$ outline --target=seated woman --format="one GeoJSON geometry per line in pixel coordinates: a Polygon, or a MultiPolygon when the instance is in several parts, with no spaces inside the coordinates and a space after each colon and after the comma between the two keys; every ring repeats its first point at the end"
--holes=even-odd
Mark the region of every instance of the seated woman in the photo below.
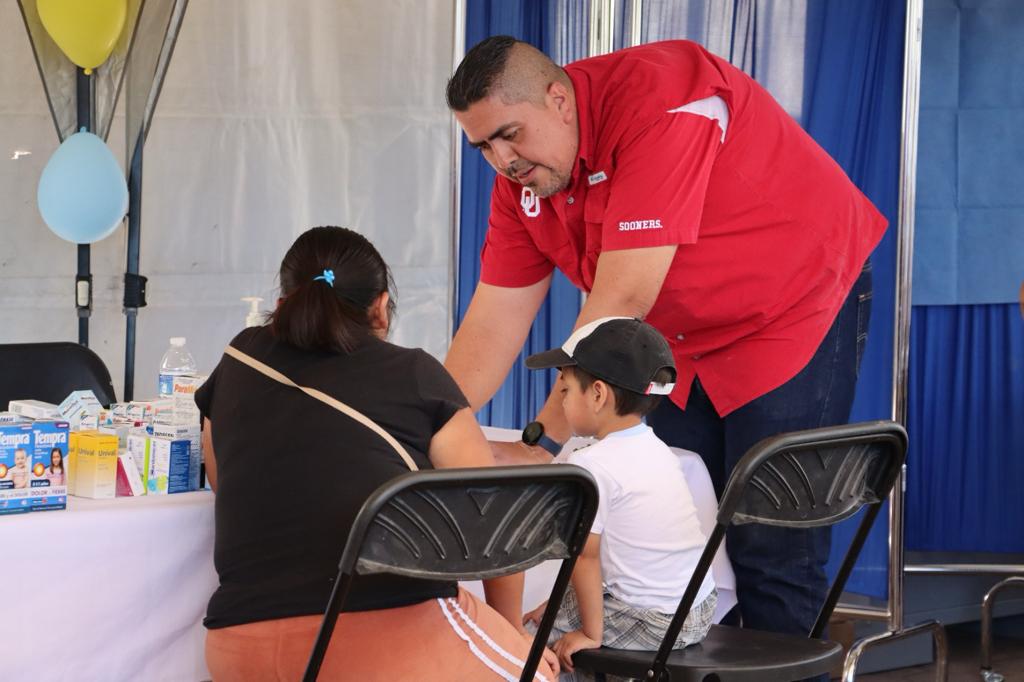
{"type": "MultiPolygon", "coordinates": [[[[204,455],[209,481],[216,492],[214,561],[221,582],[208,604],[206,657],[214,682],[301,679],[336,575],[341,551],[361,505],[378,486],[410,469],[396,449],[368,426],[296,388],[270,378],[237,356],[237,350],[281,373],[296,384],[322,392],[362,413],[398,441],[420,469],[493,465],[490,450],[464,396],[442,366],[424,351],[393,345],[384,340],[395,308],[388,267],[370,242],[352,230],[320,226],[301,235],[285,255],[280,270],[281,296],[268,326],[246,329],[231,342],[231,355],[225,355],[195,398],[204,418],[204,455]]],[[[521,577],[515,576],[488,581],[488,606],[454,584],[386,575],[357,578],[333,634],[320,675],[321,680],[517,681],[532,639],[516,625],[521,622],[521,577]]],[[[556,672],[543,660],[536,678],[553,682],[556,672]]]]}

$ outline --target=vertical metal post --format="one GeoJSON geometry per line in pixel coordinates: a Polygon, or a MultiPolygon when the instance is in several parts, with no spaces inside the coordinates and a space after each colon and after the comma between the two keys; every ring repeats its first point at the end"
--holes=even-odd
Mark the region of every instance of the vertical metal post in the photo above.
{"type": "MultiPolygon", "coordinates": [[[[912,259],[916,178],[917,137],[920,90],[921,43],[923,0],[907,0],[906,9],[900,174],[900,200],[898,212],[895,313],[893,343],[892,420],[906,425],[908,384],[912,259]]],[[[887,631],[854,643],[846,657],[843,670],[843,681],[854,681],[859,658],[868,647],[930,632],[935,643],[936,679],[943,682],[947,679],[947,643],[943,627],[937,621],[929,621],[906,629],[904,621],[904,540],[905,468],[898,476],[889,499],[889,594],[887,631]]]]}
{"type": "MultiPolygon", "coordinates": [[[[895,308],[893,348],[892,402],[892,419],[905,426],[907,420],[912,269],[916,189],[917,140],[920,94],[921,44],[923,0],[907,0],[904,65],[904,92],[901,118],[900,199],[898,214],[895,308]]],[[[889,577],[890,629],[897,631],[904,627],[903,609],[904,565],[904,526],[906,471],[905,466],[898,477],[890,499],[889,577]]]]}
{"type": "MultiPolygon", "coordinates": [[[[461,185],[462,135],[460,126],[452,114],[451,125],[450,180],[451,186],[451,226],[450,241],[449,288],[448,296],[449,306],[447,331],[448,335],[446,347],[450,347],[455,331],[455,325],[459,303],[459,274],[461,234],[461,185]]],[[[466,27],[466,0],[455,0],[453,11],[453,43],[452,47],[453,61],[453,73],[465,55],[466,49],[465,41],[466,27]]]]}
{"type": "Polygon", "coordinates": [[[590,0],[590,16],[588,38],[588,57],[593,57],[613,52],[615,29],[615,0],[590,0]]]}
{"type": "MultiPolygon", "coordinates": [[[[78,244],[77,249],[77,273],[75,283],[75,301],[78,320],[78,343],[88,348],[89,340],[89,319],[92,307],[92,292],[91,257],[90,244],[78,244]]],[[[93,79],[79,67],[76,71],[76,93],[77,129],[91,131],[93,126],[93,79]]]]}
{"type": "Polygon", "coordinates": [[[139,275],[141,240],[142,158],[143,160],[144,129],[139,131],[139,139],[135,145],[128,176],[129,198],[127,252],[127,259],[124,286],[124,312],[126,316],[125,374],[123,394],[124,402],[134,400],[135,355],[137,334],[137,323],[138,309],[145,305],[145,286],[146,278],[139,275]]]}
{"type": "Polygon", "coordinates": [[[642,44],[643,11],[644,0],[630,0],[629,31],[627,42],[627,47],[632,47],[642,44]]]}

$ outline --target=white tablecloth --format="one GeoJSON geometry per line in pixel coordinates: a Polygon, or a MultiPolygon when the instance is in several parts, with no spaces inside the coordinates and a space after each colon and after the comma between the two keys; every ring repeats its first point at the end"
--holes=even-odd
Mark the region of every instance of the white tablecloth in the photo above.
{"type": "MultiPolygon", "coordinates": [[[[711,479],[703,462],[697,454],[682,449],[672,448],[680,458],[680,462],[694,501],[702,530],[707,537],[714,527],[718,504],[711,479]]],[[[723,542],[712,564],[712,574],[718,590],[718,604],[714,618],[716,624],[737,603],[735,577],[723,542]]],[[[549,596],[561,562],[550,561],[527,571],[524,589],[524,611],[533,609],[549,596]]],[[[493,441],[511,441],[520,439],[521,432],[509,429],[483,427],[486,437],[493,441]]],[[[567,442],[555,461],[564,462],[570,452],[589,443],[586,439],[574,438],[567,442]]],[[[482,583],[478,581],[464,584],[471,591],[483,599],[482,583]]]]}
{"type": "Polygon", "coordinates": [[[161,496],[92,500],[71,497],[69,510],[0,517],[0,554],[5,586],[0,609],[0,679],[11,682],[84,681],[196,682],[209,679],[204,658],[205,631],[200,622],[217,581],[212,562],[213,534],[213,494],[208,491],[161,496]]]}

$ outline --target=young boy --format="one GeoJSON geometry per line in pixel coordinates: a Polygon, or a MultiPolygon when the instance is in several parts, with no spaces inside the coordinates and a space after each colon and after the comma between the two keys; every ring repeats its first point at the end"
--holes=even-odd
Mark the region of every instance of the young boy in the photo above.
{"type": "MultiPolygon", "coordinates": [[[[576,651],[605,645],[619,649],[652,650],[659,646],[706,543],[678,458],[642,420],[672,388],[675,377],[674,361],[667,342],[656,329],[638,319],[611,317],[597,320],[577,329],[561,348],[530,356],[525,363],[532,369],[557,368],[561,371],[564,412],[575,435],[597,437],[598,443],[572,453],[569,462],[587,469],[597,481],[600,498],[591,534],[577,562],[549,641],[567,673],[561,679],[575,679],[571,657],[576,651]]],[[[676,649],[701,641],[708,632],[718,597],[709,571],[676,642],[676,649]]],[[[537,624],[545,608],[543,604],[524,618],[537,624]]]]}

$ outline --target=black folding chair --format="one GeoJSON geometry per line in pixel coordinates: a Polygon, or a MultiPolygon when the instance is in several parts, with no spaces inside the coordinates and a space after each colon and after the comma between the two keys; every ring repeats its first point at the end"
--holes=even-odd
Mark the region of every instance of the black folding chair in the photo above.
{"type": "Polygon", "coordinates": [[[519,680],[532,681],[578,554],[585,544],[597,507],[598,493],[592,477],[583,469],[569,465],[538,465],[464,469],[446,469],[408,473],[384,484],[368,498],[357,517],[344,548],[335,584],[303,680],[309,682],[316,680],[337,620],[355,575],[389,573],[417,578],[441,580],[485,579],[520,572],[548,559],[563,559],[562,564],[519,680]]]}
{"type": "Polygon", "coordinates": [[[59,404],[74,390],[92,390],[101,404],[106,405],[116,401],[114,389],[109,371],[97,354],[88,348],[72,342],[50,342],[44,343],[0,344],[0,410],[6,410],[9,400],[32,399],[59,404]]]}
{"type": "Polygon", "coordinates": [[[659,682],[788,682],[828,672],[844,654],[840,644],[820,639],[870,529],[904,462],[907,445],[906,431],[895,422],[879,421],[788,433],[763,440],[749,450],[734,469],[722,497],[716,523],[658,652],[616,650],[607,648],[581,651],[572,658],[577,668],[593,672],[599,682],[608,674],[659,682]],[[808,637],[804,637],[715,625],[701,643],[677,651],[672,648],[729,525],[752,523],[798,528],[832,525],[855,514],[864,505],[868,507],[808,637]]]}

